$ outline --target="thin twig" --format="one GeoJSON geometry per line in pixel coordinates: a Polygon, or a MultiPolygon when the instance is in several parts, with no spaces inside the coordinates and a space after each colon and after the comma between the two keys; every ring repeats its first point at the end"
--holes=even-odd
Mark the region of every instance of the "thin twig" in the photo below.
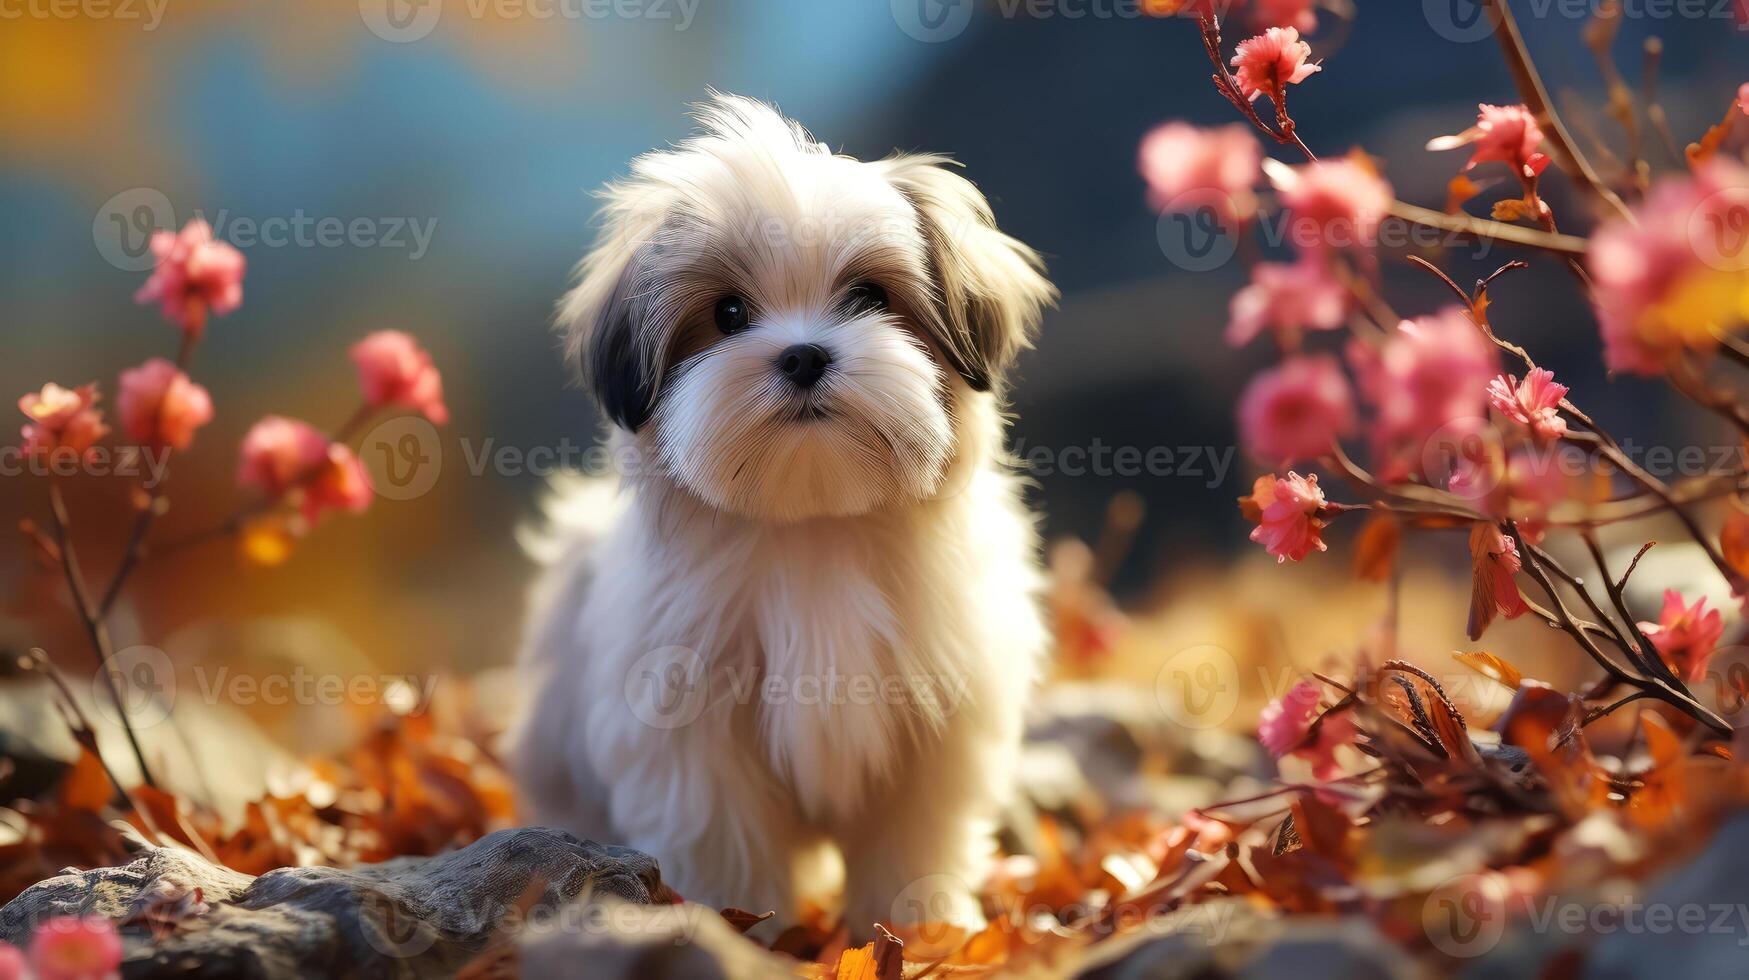
{"type": "Polygon", "coordinates": [[[156,784],[110,666],[113,651],[107,628],[102,618],[96,614],[70,535],[70,519],[58,479],[50,478],[49,494],[54,524],[54,537],[61,556],[61,564],[79,617],[98,660],[98,671],[116,708],[145,785],[156,788],[156,784]]]}
{"type": "Polygon", "coordinates": [[[1492,240],[1570,257],[1583,256],[1588,251],[1589,241],[1585,238],[1566,234],[1552,233],[1533,228],[1477,217],[1464,212],[1453,214],[1418,206],[1395,200],[1389,210],[1392,215],[1402,220],[1483,241],[1492,240]]]}

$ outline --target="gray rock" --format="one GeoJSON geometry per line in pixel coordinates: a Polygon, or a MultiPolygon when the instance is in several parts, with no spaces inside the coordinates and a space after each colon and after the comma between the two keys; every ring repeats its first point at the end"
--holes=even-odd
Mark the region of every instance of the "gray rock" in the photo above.
{"type": "Polygon", "coordinates": [[[158,897],[186,894],[199,887],[208,909],[180,921],[155,941],[142,923],[124,926],[126,977],[294,977],[315,975],[390,978],[452,974],[489,946],[531,922],[573,915],[599,899],[645,904],[667,898],[655,859],[634,850],[585,842],[557,830],[529,828],[496,832],[461,850],[430,858],[404,858],[353,868],[286,868],[255,878],[218,867],[185,850],[142,846],[139,856],[127,866],[64,874],[34,886],[0,910],[0,939],[21,944],[40,921],[61,914],[101,915],[125,923],[158,897]]]}
{"type": "Polygon", "coordinates": [[[568,922],[556,930],[533,922],[524,934],[521,959],[522,976],[533,978],[580,976],[580,964],[587,964],[586,975],[597,980],[743,980],[793,976],[796,962],[770,951],[734,931],[716,910],[693,904],[655,906],[605,902],[591,907],[580,922],[568,922]]]}
{"type": "Polygon", "coordinates": [[[1648,977],[1718,977],[1743,975],[1749,960],[1749,860],[1749,814],[1740,814],[1719,828],[1706,850],[1683,868],[1664,877],[1644,899],[1637,897],[1585,910],[1584,921],[1607,923],[1610,932],[1600,937],[1587,959],[1583,975],[1590,980],[1648,977]]]}

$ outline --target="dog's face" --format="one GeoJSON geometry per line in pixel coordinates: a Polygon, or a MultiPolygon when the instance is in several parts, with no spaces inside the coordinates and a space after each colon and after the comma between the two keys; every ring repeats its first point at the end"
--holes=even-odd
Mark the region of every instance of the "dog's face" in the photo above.
{"type": "Polygon", "coordinates": [[[956,422],[969,398],[991,397],[1053,294],[1032,251],[995,229],[987,204],[969,182],[945,169],[942,158],[913,156],[866,163],[835,155],[762,102],[718,96],[700,111],[704,134],[634,161],[630,178],[605,189],[604,230],[559,313],[568,344],[607,415],[638,442],[644,461],[710,505],[746,517],[775,521],[858,514],[891,503],[936,495],[961,438],[956,422]]]}

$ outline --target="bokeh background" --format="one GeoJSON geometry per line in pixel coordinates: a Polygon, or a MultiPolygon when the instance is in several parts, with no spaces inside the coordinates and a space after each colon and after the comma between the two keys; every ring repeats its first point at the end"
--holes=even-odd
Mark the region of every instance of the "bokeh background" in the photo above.
{"type": "MultiPolygon", "coordinates": [[[[550,311],[591,234],[591,191],[640,152],[687,135],[686,107],[711,87],[773,100],[831,145],[865,158],[918,148],[953,154],[991,199],[1002,227],[1042,251],[1063,294],[1014,389],[1019,447],[1163,447],[1197,454],[1197,473],[1038,475],[1034,497],[1049,535],[1099,539],[1113,495],[1132,491],[1146,508],[1130,547],[1110,549],[1115,587],[1153,652],[1214,641],[1283,667],[1347,649],[1382,607],[1382,594],[1306,567],[1276,569],[1248,543],[1234,503],[1257,470],[1235,454],[1231,404],[1265,350],[1230,351],[1219,339],[1242,264],[1191,274],[1166,257],[1135,166],[1137,141],[1167,118],[1224,124],[1234,115],[1212,90],[1193,23],[1147,17],[1124,0],[650,0],[613,5],[582,0],[311,0],[294,4],[124,0],[68,18],[22,0],[0,3],[0,314],[6,331],[0,393],[98,379],[112,392],[117,371],[173,349],[174,329],[135,303],[146,231],[205,215],[226,239],[228,224],[361,219],[376,242],[249,244],[245,307],[212,325],[195,367],[219,411],[174,474],[165,538],[205,528],[243,501],[233,482],[236,443],[253,420],[271,411],[338,427],[356,404],[346,346],[370,330],[394,326],[419,336],[444,372],[454,421],[440,436],[440,471],[429,492],[325,525],[282,567],[257,568],[220,543],[148,566],[117,617],[118,646],[150,642],[182,661],[289,656],[351,669],[479,671],[511,659],[530,569],[512,530],[535,515],[544,473],[477,471],[481,453],[587,447],[599,423],[548,334],[550,311]]],[[[1462,156],[1423,151],[1427,138],[1467,127],[1477,101],[1516,102],[1493,42],[1452,39],[1469,0],[1363,2],[1352,24],[1327,15],[1314,47],[1343,55],[1295,94],[1301,132],[1325,153],[1362,145],[1383,158],[1401,199],[1439,207],[1462,156]]],[[[1718,441],[1706,423],[1635,380],[1606,382],[1590,318],[1569,280],[1548,265],[1500,289],[1496,322],[1553,366],[1605,423],[1639,440],[1718,441]]],[[[1628,17],[1617,50],[1632,79],[1647,35],[1664,39],[1663,98],[1679,140],[1697,137],[1749,73],[1749,40],[1720,4],[1705,17],[1628,17]]],[[[91,668],[59,583],[13,535],[0,551],[5,643],[43,645],[81,674],[91,668]]],[[[1572,119],[1620,148],[1619,133],[1599,108],[1599,77],[1568,6],[1542,2],[1519,13],[1550,84],[1577,97],[1572,119]]],[[[1463,568],[1462,544],[1416,552],[1404,627],[1437,656],[1460,642],[1465,595],[1440,570],[1463,568]]],[[[89,479],[73,495],[79,540],[102,575],[127,520],[125,481],[89,479]]],[[[1395,265],[1386,293],[1401,312],[1428,312],[1444,299],[1430,278],[1395,265]]],[[[0,512],[8,524],[46,515],[40,480],[0,477],[0,512]]],[[[1461,282],[1510,257],[1498,252],[1442,258],[1461,282]]],[[[1547,191],[1574,231],[1587,226],[1557,181],[1547,191]]],[[[12,732],[50,725],[27,706],[10,708],[12,732]]],[[[345,735],[315,725],[299,733],[301,751],[345,735]]],[[[1497,641],[1542,642],[1518,623],[1497,641]]]]}

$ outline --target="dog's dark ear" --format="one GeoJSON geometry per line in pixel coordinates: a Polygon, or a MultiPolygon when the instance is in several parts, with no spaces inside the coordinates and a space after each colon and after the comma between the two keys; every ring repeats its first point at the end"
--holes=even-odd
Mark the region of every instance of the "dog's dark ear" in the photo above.
{"type": "Polygon", "coordinates": [[[567,359],[577,366],[603,411],[613,422],[635,433],[652,415],[658,391],[657,367],[642,330],[643,306],[639,281],[649,249],[649,233],[657,223],[639,217],[623,188],[608,188],[602,230],[590,252],[578,266],[575,287],[560,301],[557,319],[567,359]]]}
{"type": "Polygon", "coordinates": [[[936,155],[900,155],[881,162],[891,183],[908,199],[917,212],[925,241],[938,304],[937,323],[928,324],[961,375],[975,391],[997,390],[1019,352],[1029,346],[1045,307],[1053,304],[1058,293],[1045,277],[1042,260],[1032,249],[997,229],[988,202],[972,183],[951,170],[952,160],[936,155]]]}

